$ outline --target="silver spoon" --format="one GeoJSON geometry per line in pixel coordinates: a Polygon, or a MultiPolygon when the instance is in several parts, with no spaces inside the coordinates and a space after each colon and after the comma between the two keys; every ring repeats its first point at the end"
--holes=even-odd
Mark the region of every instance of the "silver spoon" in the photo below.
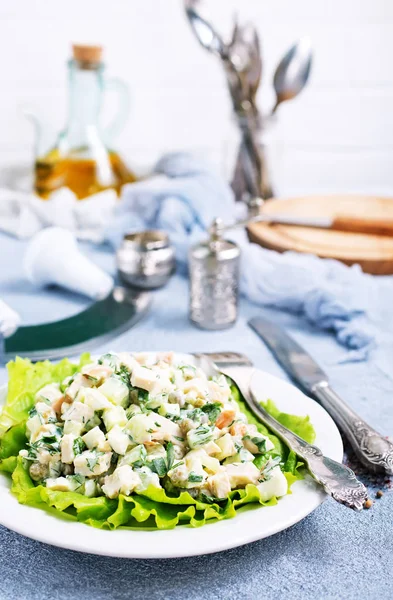
{"type": "Polygon", "coordinates": [[[275,113],[278,107],[282,102],[293,99],[303,90],[309,78],[312,64],[312,51],[309,38],[304,37],[291,47],[278,65],[274,75],[274,87],[276,94],[276,102],[272,110],[272,115],[275,113]]]}

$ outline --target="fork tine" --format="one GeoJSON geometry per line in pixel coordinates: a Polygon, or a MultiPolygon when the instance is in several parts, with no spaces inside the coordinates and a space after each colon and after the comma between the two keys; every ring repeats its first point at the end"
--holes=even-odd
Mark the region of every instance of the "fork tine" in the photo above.
{"type": "Polygon", "coordinates": [[[218,366],[230,365],[235,366],[235,365],[242,366],[253,366],[253,364],[248,357],[243,354],[234,352],[210,352],[204,353],[207,356],[218,366]]]}

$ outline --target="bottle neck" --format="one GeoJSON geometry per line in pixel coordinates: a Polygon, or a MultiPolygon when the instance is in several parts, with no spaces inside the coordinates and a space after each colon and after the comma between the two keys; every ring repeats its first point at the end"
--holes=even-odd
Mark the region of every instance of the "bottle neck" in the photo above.
{"type": "Polygon", "coordinates": [[[77,61],[71,60],[69,64],[69,105],[67,129],[69,134],[81,134],[86,131],[98,126],[102,95],[102,80],[103,66],[99,65],[93,69],[80,68],[77,61]]]}

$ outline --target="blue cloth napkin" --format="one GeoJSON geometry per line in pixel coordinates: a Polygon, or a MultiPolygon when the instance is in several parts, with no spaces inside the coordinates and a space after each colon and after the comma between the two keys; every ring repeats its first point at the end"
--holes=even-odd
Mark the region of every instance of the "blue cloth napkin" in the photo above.
{"type": "MultiPolygon", "coordinates": [[[[332,331],[340,343],[352,351],[347,358],[351,360],[364,360],[375,341],[376,333],[366,315],[373,303],[375,292],[373,277],[365,274],[356,266],[350,268],[336,261],[320,259],[314,256],[289,252],[282,254],[268,250],[249,242],[243,230],[233,230],[227,236],[239,244],[242,252],[240,289],[242,294],[258,305],[274,307],[304,316],[311,324],[323,330],[332,331]]],[[[184,272],[187,262],[188,247],[206,235],[206,231],[215,217],[221,217],[226,223],[236,221],[237,207],[231,188],[210,166],[186,153],[177,153],[164,156],[157,164],[152,178],[125,186],[122,192],[122,201],[115,210],[114,217],[107,229],[105,237],[116,247],[120,244],[123,234],[148,228],[159,228],[167,231],[176,248],[178,261],[184,272]]]]}

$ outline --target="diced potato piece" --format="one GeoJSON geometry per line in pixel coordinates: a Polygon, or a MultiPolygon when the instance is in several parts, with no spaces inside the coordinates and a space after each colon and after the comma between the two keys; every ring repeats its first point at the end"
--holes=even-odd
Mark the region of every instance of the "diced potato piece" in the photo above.
{"type": "Polygon", "coordinates": [[[97,487],[96,483],[93,479],[89,479],[85,481],[85,486],[84,495],[88,497],[95,497],[97,494],[97,487]]]}
{"type": "Polygon", "coordinates": [[[179,442],[174,438],[183,438],[183,436],[180,428],[177,424],[170,420],[160,415],[152,412],[149,416],[150,422],[151,423],[150,428],[153,429],[151,439],[159,441],[172,441],[175,443],[179,442]]]}
{"type": "Polygon", "coordinates": [[[75,474],[79,474],[88,477],[92,477],[100,475],[108,471],[109,467],[110,467],[112,454],[111,452],[103,453],[98,453],[91,450],[87,450],[75,457],[74,465],[75,474]]]}
{"type": "Polygon", "coordinates": [[[130,419],[127,424],[126,427],[127,432],[129,433],[133,441],[137,444],[141,444],[152,441],[152,426],[153,424],[150,415],[142,414],[137,414],[130,419]]]}
{"type": "Polygon", "coordinates": [[[150,413],[149,415],[143,414],[136,415],[129,420],[126,428],[129,433],[136,444],[142,444],[154,441],[172,441],[175,443],[180,443],[174,438],[177,437],[182,438],[182,434],[178,425],[172,421],[155,413],[150,413]]]}
{"type": "Polygon", "coordinates": [[[175,376],[177,385],[179,386],[183,384],[183,382],[198,377],[203,378],[207,378],[203,371],[196,369],[196,367],[192,365],[188,365],[184,364],[179,367],[175,370],[175,376]]]}
{"type": "Polygon", "coordinates": [[[80,422],[76,421],[69,420],[64,423],[63,433],[66,434],[74,434],[77,438],[81,433],[84,427],[84,424],[80,422]]]}
{"type": "Polygon", "coordinates": [[[81,373],[89,379],[96,385],[111,376],[114,372],[113,368],[107,365],[102,365],[95,363],[86,365],[82,368],[81,373]]]}
{"type": "Polygon", "coordinates": [[[42,401],[51,404],[64,397],[62,392],[61,392],[59,384],[55,383],[51,383],[46,385],[37,392],[35,396],[35,401],[42,401]]]}
{"type": "Polygon", "coordinates": [[[121,365],[123,365],[131,372],[133,371],[135,367],[139,366],[139,364],[131,354],[125,352],[117,354],[120,361],[121,365]]]}
{"type": "MultiPolygon", "coordinates": [[[[147,458],[147,453],[144,445],[140,444],[125,454],[119,461],[118,466],[128,465],[130,466],[137,465],[142,466],[145,462],[147,458]]],[[[166,453],[165,449],[161,446],[164,451],[163,457],[166,457],[166,453]]],[[[148,458],[151,460],[156,456],[148,458]]]]}
{"type": "Polygon", "coordinates": [[[267,501],[274,497],[280,497],[286,495],[288,491],[288,484],[286,479],[279,466],[277,466],[271,471],[269,480],[263,482],[258,485],[258,489],[260,492],[262,501],[267,501]]]}
{"type": "Polygon", "coordinates": [[[138,468],[137,472],[140,478],[141,483],[136,486],[135,491],[139,493],[145,491],[150,485],[157,488],[161,488],[160,480],[158,475],[150,470],[147,466],[142,466],[144,467],[138,468]]]}
{"type": "Polygon", "coordinates": [[[167,415],[174,416],[180,416],[180,408],[179,404],[169,403],[164,402],[166,403],[161,404],[161,405],[158,411],[160,415],[166,417],[167,415]]]}
{"type": "Polygon", "coordinates": [[[232,489],[236,489],[244,487],[249,483],[256,484],[260,473],[259,469],[251,462],[246,462],[244,463],[235,463],[225,466],[225,469],[228,475],[232,489]]]}
{"type": "Polygon", "coordinates": [[[157,353],[157,361],[166,363],[169,366],[173,366],[174,362],[174,356],[175,356],[173,351],[168,351],[170,352],[161,352],[157,353]]]}
{"type": "Polygon", "coordinates": [[[29,418],[26,422],[26,431],[29,438],[29,439],[33,439],[41,428],[43,423],[42,422],[41,416],[39,414],[35,414],[35,415],[29,418]]]}
{"type": "Polygon", "coordinates": [[[195,470],[195,462],[198,463],[196,470],[200,470],[200,464],[208,471],[212,473],[216,473],[222,469],[220,463],[217,459],[210,456],[202,449],[195,449],[188,452],[184,458],[186,466],[190,470],[195,470]]]}
{"type": "Polygon", "coordinates": [[[202,464],[207,471],[214,474],[218,473],[222,468],[219,461],[217,459],[206,454],[207,455],[202,458],[202,464]]]}
{"type": "Polygon", "coordinates": [[[66,434],[62,437],[61,444],[61,461],[66,464],[70,464],[74,461],[75,455],[73,445],[76,438],[71,432],[70,434],[66,434]]]}
{"type": "Polygon", "coordinates": [[[97,449],[101,450],[106,440],[105,435],[97,425],[84,435],[83,434],[82,439],[86,445],[88,449],[99,448],[97,449]]]}
{"type": "Polygon", "coordinates": [[[195,377],[184,382],[182,391],[186,395],[195,391],[196,397],[206,399],[209,393],[208,382],[206,379],[199,378],[195,377]]]}
{"type": "Polygon", "coordinates": [[[77,396],[77,401],[82,402],[91,407],[95,411],[99,411],[107,408],[111,408],[113,405],[102,392],[101,392],[96,388],[81,388],[77,396]]]}
{"type": "Polygon", "coordinates": [[[144,446],[146,450],[148,456],[148,460],[151,461],[155,458],[166,458],[166,451],[165,447],[161,444],[157,442],[149,442],[151,443],[146,443],[144,446]]]}
{"type": "Polygon", "coordinates": [[[175,485],[179,487],[187,487],[189,471],[186,465],[183,463],[170,470],[168,473],[168,476],[173,483],[175,485]]]}
{"type": "Polygon", "coordinates": [[[131,404],[126,410],[126,414],[128,419],[129,419],[137,414],[141,414],[142,412],[141,407],[135,404],[131,404]]]}
{"type": "Polygon", "coordinates": [[[92,417],[85,423],[84,428],[86,432],[87,432],[94,428],[95,427],[100,425],[101,424],[101,420],[98,414],[99,413],[94,413],[92,417]]]}
{"type": "Polygon", "coordinates": [[[195,458],[193,460],[189,459],[187,463],[185,456],[185,462],[168,472],[168,476],[174,485],[187,489],[189,489],[203,486],[206,479],[206,474],[203,469],[201,462],[195,458]]]}
{"type": "Polygon", "coordinates": [[[134,368],[131,375],[131,382],[132,386],[140,388],[150,392],[154,389],[155,385],[157,382],[157,376],[156,372],[149,368],[139,365],[134,368]]]}
{"type": "Polygon", "coordinates": [[[236,450],[232,436],[228,433],[215,440],[215,444],[220,447],[220,452],[215,455],[217,459],[221,461],[228,457],[233,456],[236,452],[236,450]]]}
{"type": "Polygon", "coordinates": [[[253,454],[246,449],[247,448],[241,447],[234,455],[227,458],[226,458],[224,463],[225,465],[233,463],[235,463],[252,462],[255,458],[253,454]]]}
{"type": "Polygon", "coordinates": [[[118,425],[123,427],[127,425],[128,421],[126,413],[124,409],[120,406],[115,406],[104,410],[103,414],[102,419],[105,425],[107,431],[109,431],[113,426],[118,425]]]}
{"type": "Polygon", "coordinates": [[[140,365],[145,366],[148,364],[152,365],[154,361],[151,356],[150,353],[144,352],[140,352],[136,353],[133,353],[132,356],[137,362],[140,365]]]}
{"type": "Polygon", "coordinates": [[[224,471],[208,477],[206,482],[208,490],[210,493],[210,495],[218,499],[227,498],[229,493],[231,490],[231,486],[229,478],[227,472],[224,471]]]}
{"type": "Polygon", "coordinates": [[[102,490],[108,498],[116,498],[120,494],[128,495],[135,489],[137,485],[141,483],[141,480],[138,474],[128,465],[124,465],[115,469],[112,475],[106,476],[102,488],[102,490]]]}
{"type": "Polygon", "coordinates": [[[49,464],[54,458],[56,456],[56,460],[60,460],[60,453],[55,455],[53,455],[44,448],[39,448],[37,454],[37,458],[41,465],[42,464],[49,465],[49,464]]]}
{"type": "Polygon", "coordinates": [[[267,437],[258,432],[246,435],[247,436],[243,437],[243,441],[245,448],[254,454],[258,454],[270,451],[274,448],[273,442],[267,437]]]}
{"type": "Polygon", "coordinates": [[[37,402],[35,406],[35,409],[37,412],[41,417],[43,423],[56,422],[57,418],[56,413],[52,407],[47,404],[43,402],[37,402]]]}
{"type": "Polygon", "coordinates": [[[123,455],[126,453],[127,449],[130,444],[130,439],[127,433],[126,434],[119,425],[115,425],[107,434],[108,441],[110,445],[114,452],[118,454],[123,455]]]}
{"type": "Polygon", "coordinates": [[[209,426],[202,424],[196,428],[191,430],[187,432],[187,441],[190,448],[194,448],[199,447],[206,444],[212,440],[213,436],[213,432],[209,426]]]}
{"type": "Polygon", "coordinates": [[[75,376],[71,384],[66,388],[65,393],[66,398],[72,401],[75,399],[79,391],[83,387],[92,387],[92,381],[85,377],[81,373],[75,374],[75,376]]]}
{"type": "Polygon", "coordinates": [[[151,397],[162,396],[162,395],[167,396],[174,391],[175,387],[173,383],[171,382],[170,377],[170,373],[168,369],[155,369],[156,377],[156,382],[150,394],[151,397]]]}
{"type": "Polygon", "coordinates": [[[122,364],[119,356],[117,353],[109,352],[100,356],[97,362],[100,365],[108,366],[112,369],[112,373],[120,368],[121,364],[122,364]]]}
{"type": "Polygon", "coordinates": [[[47,488],[52,490],[61,491],[72,491],[72,482],[65,477],[59,477],[57,478],[48,478],[45,483],[47,488]]]}
{"type": "Polygon", "coordinates": [[[219,454],[221,453],[221,449],[219,445],[218,445],[213,441],[211,441],[206,444],[200,447],[210,456],[219,454]]]}
{"type": "Polygon", "coordinates": [[[102,385],[97,388],[112,404],[119,406],[126,406],[129,401],[129,389],[126,383],[116,376],[112,376],[105,380],[105,381],[102,385]]]}
{"type": "Polygon", "coordinates": [[[65,421],[71,420],[79,422],[83,424],[87,423],[94,415],[94,410],[89,406],[83,403],[76,401],[74,401],[67,409],[63,414],[61,418],[65,421]]]}
{"type": "Polygon", "coordinates": [[[34,442],[44,437],[50,437],[54,436],[59,439],[61,432],[61,430],[54,424],[43,424],[36,432],[31,438],[31,441],[34,442]]]}
{"type": "Polygon", "coordinates": [[[210,402],[219,402],[223,404],[229,401],[230,393],[230,389],[224,377],[224,380],[214,381],[208,381],[208,387],[210,402]]]}

